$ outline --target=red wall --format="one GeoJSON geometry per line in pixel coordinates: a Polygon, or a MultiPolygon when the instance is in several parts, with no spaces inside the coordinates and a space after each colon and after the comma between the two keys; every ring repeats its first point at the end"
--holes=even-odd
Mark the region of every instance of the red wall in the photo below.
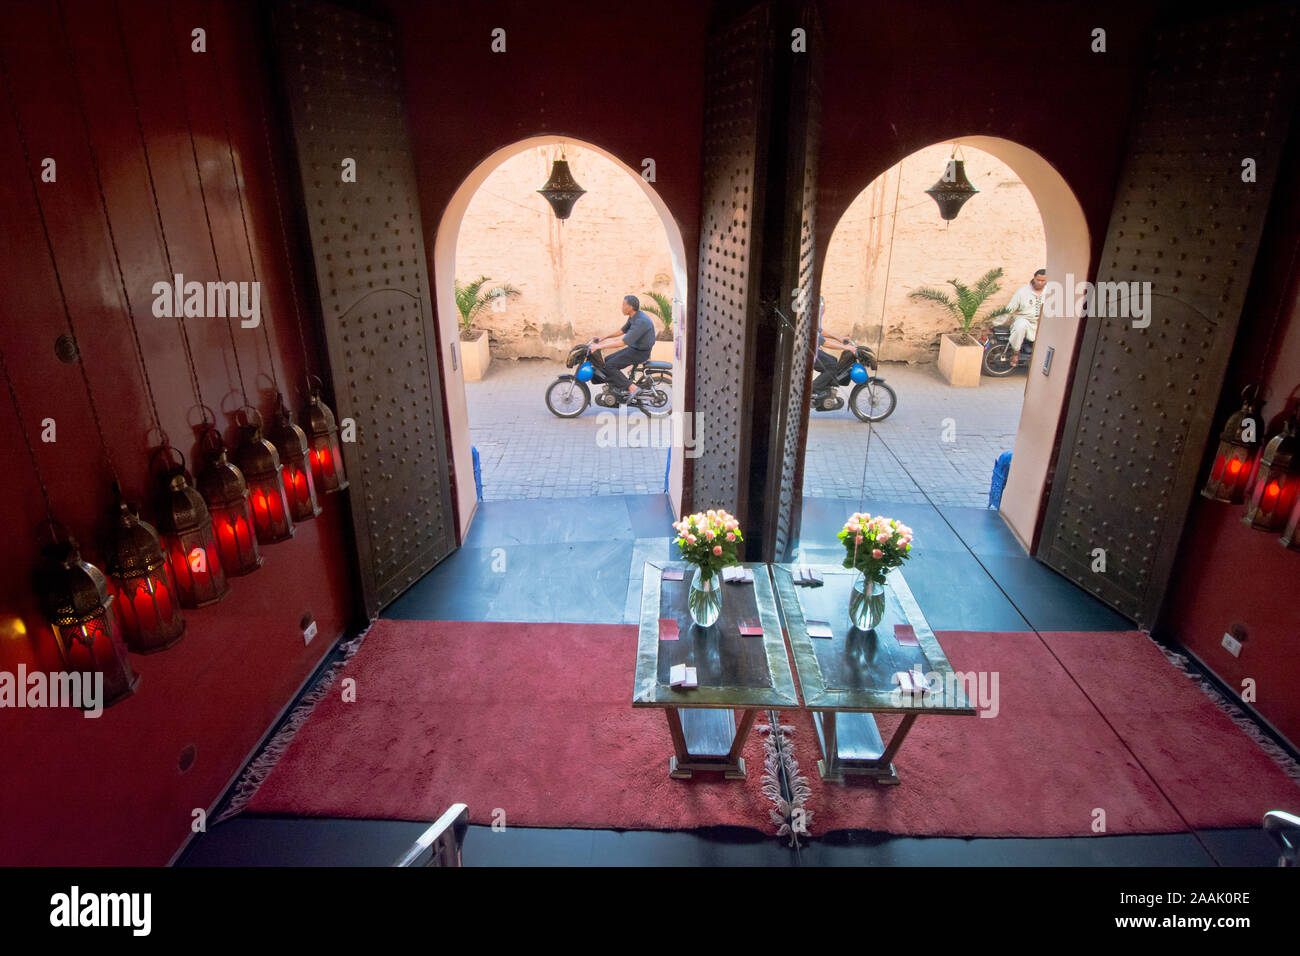
{"type": "MultiPolygon", "coordinates": [[[[1240,695],[1243,679],[1254,678],[1258,690],[1253,708],[1295,745],[1300,745],[1300,606],[1296,601],[1300,580],[1300,552],[1281,548],[1278,534],[1264,534],[1241,523],[1245,507],[1221,504],[1198,497],[1194,502],[1157,634],[1180,641],[1240,695]],[[1220,646],[1223,633],[1242,627],[1246,635],[1241,655],[1236,659],[1220,646]]],[[[1288,172],[1300,164],[1300,114],[1293,116],[1291,139],[1257,262],[1217,421],[1219,426],[1240,405],[1239,394],[1246,384],[1263,384],[1263,438],[1273,435],[1300,399],[1300,282],[1297,243],[1300,239],[1300,188],[1288,172]]],[[[1217,429],[1206,451],[1202,474],[1207,474],[1218,441],[1217,429]]]]}
{"type": "MultiPolygon", "coordinates": [[[[331,644],[346,629],[351,603],[338,498],[329,498],[322,517],[300,524],[293,540],[265,548],[263,569],[234,581],[224,603],[185,614],[187,632],[174,649],[130,661],[143,680],[135,694],[92,721],[70,711],[0,710],[0,864],[162,864],[190,834],[192,810],[209,807],[331,644]],[[305,647],[297,623],[308,609],[318,621],[321,636],[305,647]],[[192,743],[198,758],[186,774],[177,769],[178,753],[192,743]]],[[[271,322],[274,367],[294,407],[304,364],[290,310],[284,258],[272,198],[258,102],[269,82],[252,38],[260,29],[245,5],[175,3],[173,35],[160,2],[121,0],[126,37],[173,263],[186,277],[208,282],[215,274],[169,43],[183,43],[182,63],[224,279],[252,279],[213,73],[221,69],[235,152],[244,178],[265,319],[271,322]],[[208,29],[208,54],[189,53],[189,29],[208,29]]],[[[127,497],[148,502],[149,415],[90,161],[55,3],[8,3],[1,42],[33,164],[56,158],[58,182],[38,185],[82,354],[127,497]]],[[[103,565],[97,541],[110,505],[109,478],[77,369],[56,360],[53,342],[67,328],[7,98],[1,137],[0,262],[5,283],[0,339],[31,434],[46,416],[57,420],[57,443],[35,445],[58,517],[81,539],[84,555],[103,565]]],[[[151,283],[168,278],[141,150],[112,3],[65,0],[70,36],[127,284],[165,431],[193,462],[192,397],[175,320],[153,317],[151,283]]],[[[35,607],[30,587],[42,501],[5,394],[0,429],[6,475],[0,510],[8,546],[0,551],[0,615],[20,615],[30,634],[0,638],[0,670],[60,669],[52,638],[35,607]]],[[[225,428],[240,400],[225,322],[220,319],[188,319],[203,394],[225,428]]],[[[268,415],[274,400],[264,333],[235,326],[235,335],[251,399],[268,415]]]]}

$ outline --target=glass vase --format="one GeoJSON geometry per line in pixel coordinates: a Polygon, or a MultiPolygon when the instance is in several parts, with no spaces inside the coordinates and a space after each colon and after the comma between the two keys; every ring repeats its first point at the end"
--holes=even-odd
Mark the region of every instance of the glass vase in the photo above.
{"type": "Polygon", "coordinates": [[[884,585],[873,580],[864,573],[859,573],[851,591],[849,613],[851,622],[856,628],[865,631],[875,628],[883,619],[886,601],[884,585]]]}
{"type": "Polygon", "coordinates": [[[695,624],[703,628],[711,627],[720,616],[722,587],[718,576],[707,574],[701,569],[697,568],[692,576],[688,597],[688,606],[691,617],[695,624]]]}

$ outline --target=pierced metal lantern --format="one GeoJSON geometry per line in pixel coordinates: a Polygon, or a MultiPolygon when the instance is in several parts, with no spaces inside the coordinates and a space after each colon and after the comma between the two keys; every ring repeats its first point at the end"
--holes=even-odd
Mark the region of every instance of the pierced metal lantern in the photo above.
{"type": "Polygon", "coordinates": [[[1249,488],[1249,480],[1253,471],[1252,464],[1259,446],[1258,438],[1248,442],[1242,438],[1245,423],[1249,420],[1258,425],[1258,417],[1253,398],[1253,390],[1249,387],[1242,392],[1242,407],[1228,418],[1222,431],[1212,470],[1201,493],[1205,497],[1225,503],[1241,504],[1249,488]]]}
{"type": "Polygon", "coordinates": [[[964,170],[964,160],[955,159],[950,159],[944,174],[939,181],[925,191],[937,202],[942,219],[949,221],[955,219],[964,203],[979,191],[968,179],[964,170]]]}
{"type": "Polygon", "coordinates": [[[223,567],[211,515],[203,498],[192,485],[182,457],[179,464],[171,464],[162,476],[162,488],[158,503],[158,524],[163,546],[176,582],[179,602],[183,608],[197,608],[214,604],[228,595],[229,587],[223,567]]]}
{"type": "Polygon", "coordinates": [[[123,640],[131,651],[144,654],[163,650],[175,644],[183,635],[184,627],[175,581],[163,552],[159,534],[118,493],[118,511],[110,536],[106,571],[117,597],[115,608],[122,630],[123,640]]]}
{"type": "Polygon", "coordinates": [[[1290,516],[1300,490],[1300,462],[1297,458],[1300,444],[1296,429],[1297,422],[1295,416],[1284,424],[1282,431],[1269,441],[1260,457],[1257,476],[1243,522],[1258,530],[1269,532],[1282,531],[1290,516]]]}
{"type": "Polygon", "coordinates": [[[552,171],[548,180],[538,191],[550,204],[557,219],[565,220],[569,217],[576,202],[586,191],[573,178],[566,160],[562,158],[553,161],[552,171]]]}
{"type": "Polygon", "coordinates": [[[277,407],[268,436],[279,455],[285,490],[288,498],[290,513],[294,521],[309,520],[320,514],[322,510],[318,504],[312,468],[308,460],[308,440],[303,430],[292,421],[291,413],[284,404],[282,396],[278,396],[277,407]]]}
{"type": "Polygon", "coordinates": [[[250,408],[241,411],[242,440],[235,451],[235,461],[247,482],[255,532],[258,542],[264,545],[282,542],[294,534],[294,526],[281,468],[280,458],[274,446],[263,435],[263,423],[260,413],[250,408]]]}
{"type": "Polygon", "coordinates": [[[332,493],[348,488],[340,446],[338,430],[334,414],[322,400],[318,386],[312,386],[309,403],[302,416],[309,444],[309,458],[316,490],[321,493],[332,493]]]}
{"type": "Polygon", "coordinates": [[[208,507],[216,536],[221,568],[228,577],[242,576],[261,567],[262,559],[255,530],[247,485],[243,474],[237,466],[230,462],[219,435],[213,427],[205,431],[202,443],[208,454],[208,463],[197,477],[197,486],[208,507]]]}
{"type": "Polygon", "coordinates": [[[35,590],[41,608],[52,628],[63,665],[68,671],[86,674],[103,674],[103,706],[110,706],[134,692],[140,680],[131,667],[112,608],[115,598],[103,573],[80,557],[76,540],[64,535],[42,550],[42,563],[35,575],[35,590]]]}
{"type": "Polygon", "coordinates": [[[1300,552],[1300,495],[1297,499],[1281,535],[1280,542],[1283,546],[1300,552]]]}

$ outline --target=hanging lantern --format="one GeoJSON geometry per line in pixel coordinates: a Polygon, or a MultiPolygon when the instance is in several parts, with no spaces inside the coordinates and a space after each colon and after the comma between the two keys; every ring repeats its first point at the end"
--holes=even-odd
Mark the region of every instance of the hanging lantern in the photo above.
{"type": "Polygon", "coordinates": [[[278,453],[275,448],[263,435],[263,423],[260,413],[253,409],[247,408],[240,411],[243,436],[240,444],[235,451],[235,460],[247,483],[256,537],[260,544],[272,544],[286,540],[295,533],[278,453]]]}
{"type": "Polygon", "coordinates": [[[537,190],[550,204],[558,220],[567,220],[575,203],[585,192],[572,176],[566,159],[561,158],[553,161],[552,173],[544,186],[537,190]]]}
{"type": "Polygon", "coordinates": [[[955,219],[964,203],[979,191],[968,179],[964,170],[964,161],[951,158],[941,179],[925,191],[937,202],[942,219],[948,221],[955,219]]]}
{"type": "Polygon", "coordinates": [[[117,597],[116,612],[122,627],[123,639],[130,650],[137,653],[150,653],[168,648],[179,640],[185,629],[171,567],[165,558],[157,531],[131,508],[118,490],[118,510],[114,526],[111,532],[106,571],[117,597]]]}
{"type": "MultiPolygon", "coordinates": [[[[192,485],[182,457],[179,464],[174,463],[162,474],[162,488],[158,503],[158,529],[161,533],[163,549],[171,565],[181,607],[193,609],[210,605],[223,599],[229,592],[210,513],[201,495],[192,485]]],[[[180,452],[165,445],[158,454],[172,451],[179,457],[180,452]]]]}
{"type": "Polygon", "coordinates": [[[284,485],[289,502],[290,513],[294,521],[309,520],[320,514],[322,510],[318,504],[312,468],[308,460],[308,440],[303,430],[292,421],[291,414],[284,404],[282,395],[278,395],[276,411],[268,437],[279,455],[284,485]]]}
{"type": "Polygon", "coordinates": [[[331,493],[348,488],[340,446],[338,430],[335,417],[330,408],[321,399],[318,382],[311,386],[309,405],[302,415],[306,428],[309,446],[309,457],[316,489],[322,493],[331,493]]]}
{"type": "Polygon", "coordinates": [[[207,504],[216,535],[221,568],[228,577],[244,575],[261,567],[262,559],[255,530],[247,485],[241,470],[230,462],[216,428],[205,429],[201,443],[208,454],[208,463],[197,477],[198,490],[207,504]]]}
{"type": "Polygon", "coordinates": [[[1249,487],[1249,480],[1253,471],[1252,465],[1259,443],[1254,433],[1258,423],[1257,411],[1254,405],[1254,389],[1249,386],[1242,392],[1242,407],[1228,418],[1223,428],[1210,475],[1201,493],[1205,497],[1225,503],[1242,504],[1249,487]],[[1249,430],[1250,441],[1243,439],[1243,432],[1249,430]]]}
{"type": "Polygon", "coordinates": [[[1269,532],[1281,531],[1288,520],[1300,489],[1300,461],[1297,456],[1300,445],[1296,430],[1296,417],[1284,423],[1282,431],[1268,442],[1261,456],[1251,498],[1243,522],[1258,530],[1269,532]]]}
{"type": "Polygon", "coordinates": [[[140,679],[131,668],[111,606],[115,600],[104,574],[97,568],[81,559],[75,538],[56,536],[56,540],[43,549],[43,562],[35,576],[35,590],[41,608],[52,628],[64,667],[71,672],[103,675],[103,706],[107,707],[128,696],[137,688],[140,679]]]}
{"type": "Polygon", "coordinates": [[[1279,542],[1285,547],[1295,550],[1300,551],[1300,495],[1297,498],[1279,542]]]}

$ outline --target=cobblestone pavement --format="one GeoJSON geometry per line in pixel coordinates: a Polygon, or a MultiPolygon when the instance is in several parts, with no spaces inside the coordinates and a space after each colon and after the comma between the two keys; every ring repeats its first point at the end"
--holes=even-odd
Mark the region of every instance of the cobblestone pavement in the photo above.
{"type": "Polygon", "coordinates": [[[536,360],[492,361],[484,380],[466,383],[471,442],[480,454],[484,499],[557,498],[663,493],[671,433],[667,427],[658,432],[638,431],[648,420],[640,411],[622,418],[628,445],[640,441],[643,447],[619,447],[619,442],[605,440],[618,435],[619,419],[612,410],[592,405],[577,419],[562,419],[552,414],[545,405],[545,390],[565,369],[562,363],[536,360]],[[657,438],[664,447],[652,447],[657,438]]]}
{"type": "MultiPolygon", "coordinates": [[[[898,393],[898,407],[888,420],[868,428],[847,410],[812,414],[803,493],[817,497],[854,498],[861,493],[866,458],[866,498],[911,503],[930,501],[937,505],[984,506],[994,461],[1001,452],[1012,449],[1023,400],[1024,373],[1000,380],[985,378],[978,388],[953,389],[940,377],[935,366],[882,365],[882,376],[898,393]],[[947,418],[951,441],[944,441],[947,418]]],[[[564,370],[561,363],[541,361],[494,361],[483,381],[466,383],[471,440],[481,456],[484,500],[662,493],[667,459],[668,430],[637,432],[645,420],[638,412],[622,419],[628,441],[641,441],[641,447],[623,447],[609,440],[620,421],[607,410],[590,407],[578,419],[561,419],[549,413],[544,402],[545,388],[564,370]]],[[[839,390],[847,402],[849,388],[839,390]]]]}
{"type": "Polygon", "coordinates": [[[985,506],[994,463],[998,455],[1013,448],[1023,402],[1027,373],[1017,373],[1002,379],[984,377],[977,388],[953,388],[945,382],[934,365],[881,364],[880,375],[898,394],[897,408],[887,420],[874,424],[868,445],[868,425],[858,421],[847,407],[848,387],[839,389],[846,408],[811,415],[804,476],[805,496],[859,498],[864,484],[864,462],[866,458],[865,498],[923,504],[927,499],[940,506],[985,506]]]}

